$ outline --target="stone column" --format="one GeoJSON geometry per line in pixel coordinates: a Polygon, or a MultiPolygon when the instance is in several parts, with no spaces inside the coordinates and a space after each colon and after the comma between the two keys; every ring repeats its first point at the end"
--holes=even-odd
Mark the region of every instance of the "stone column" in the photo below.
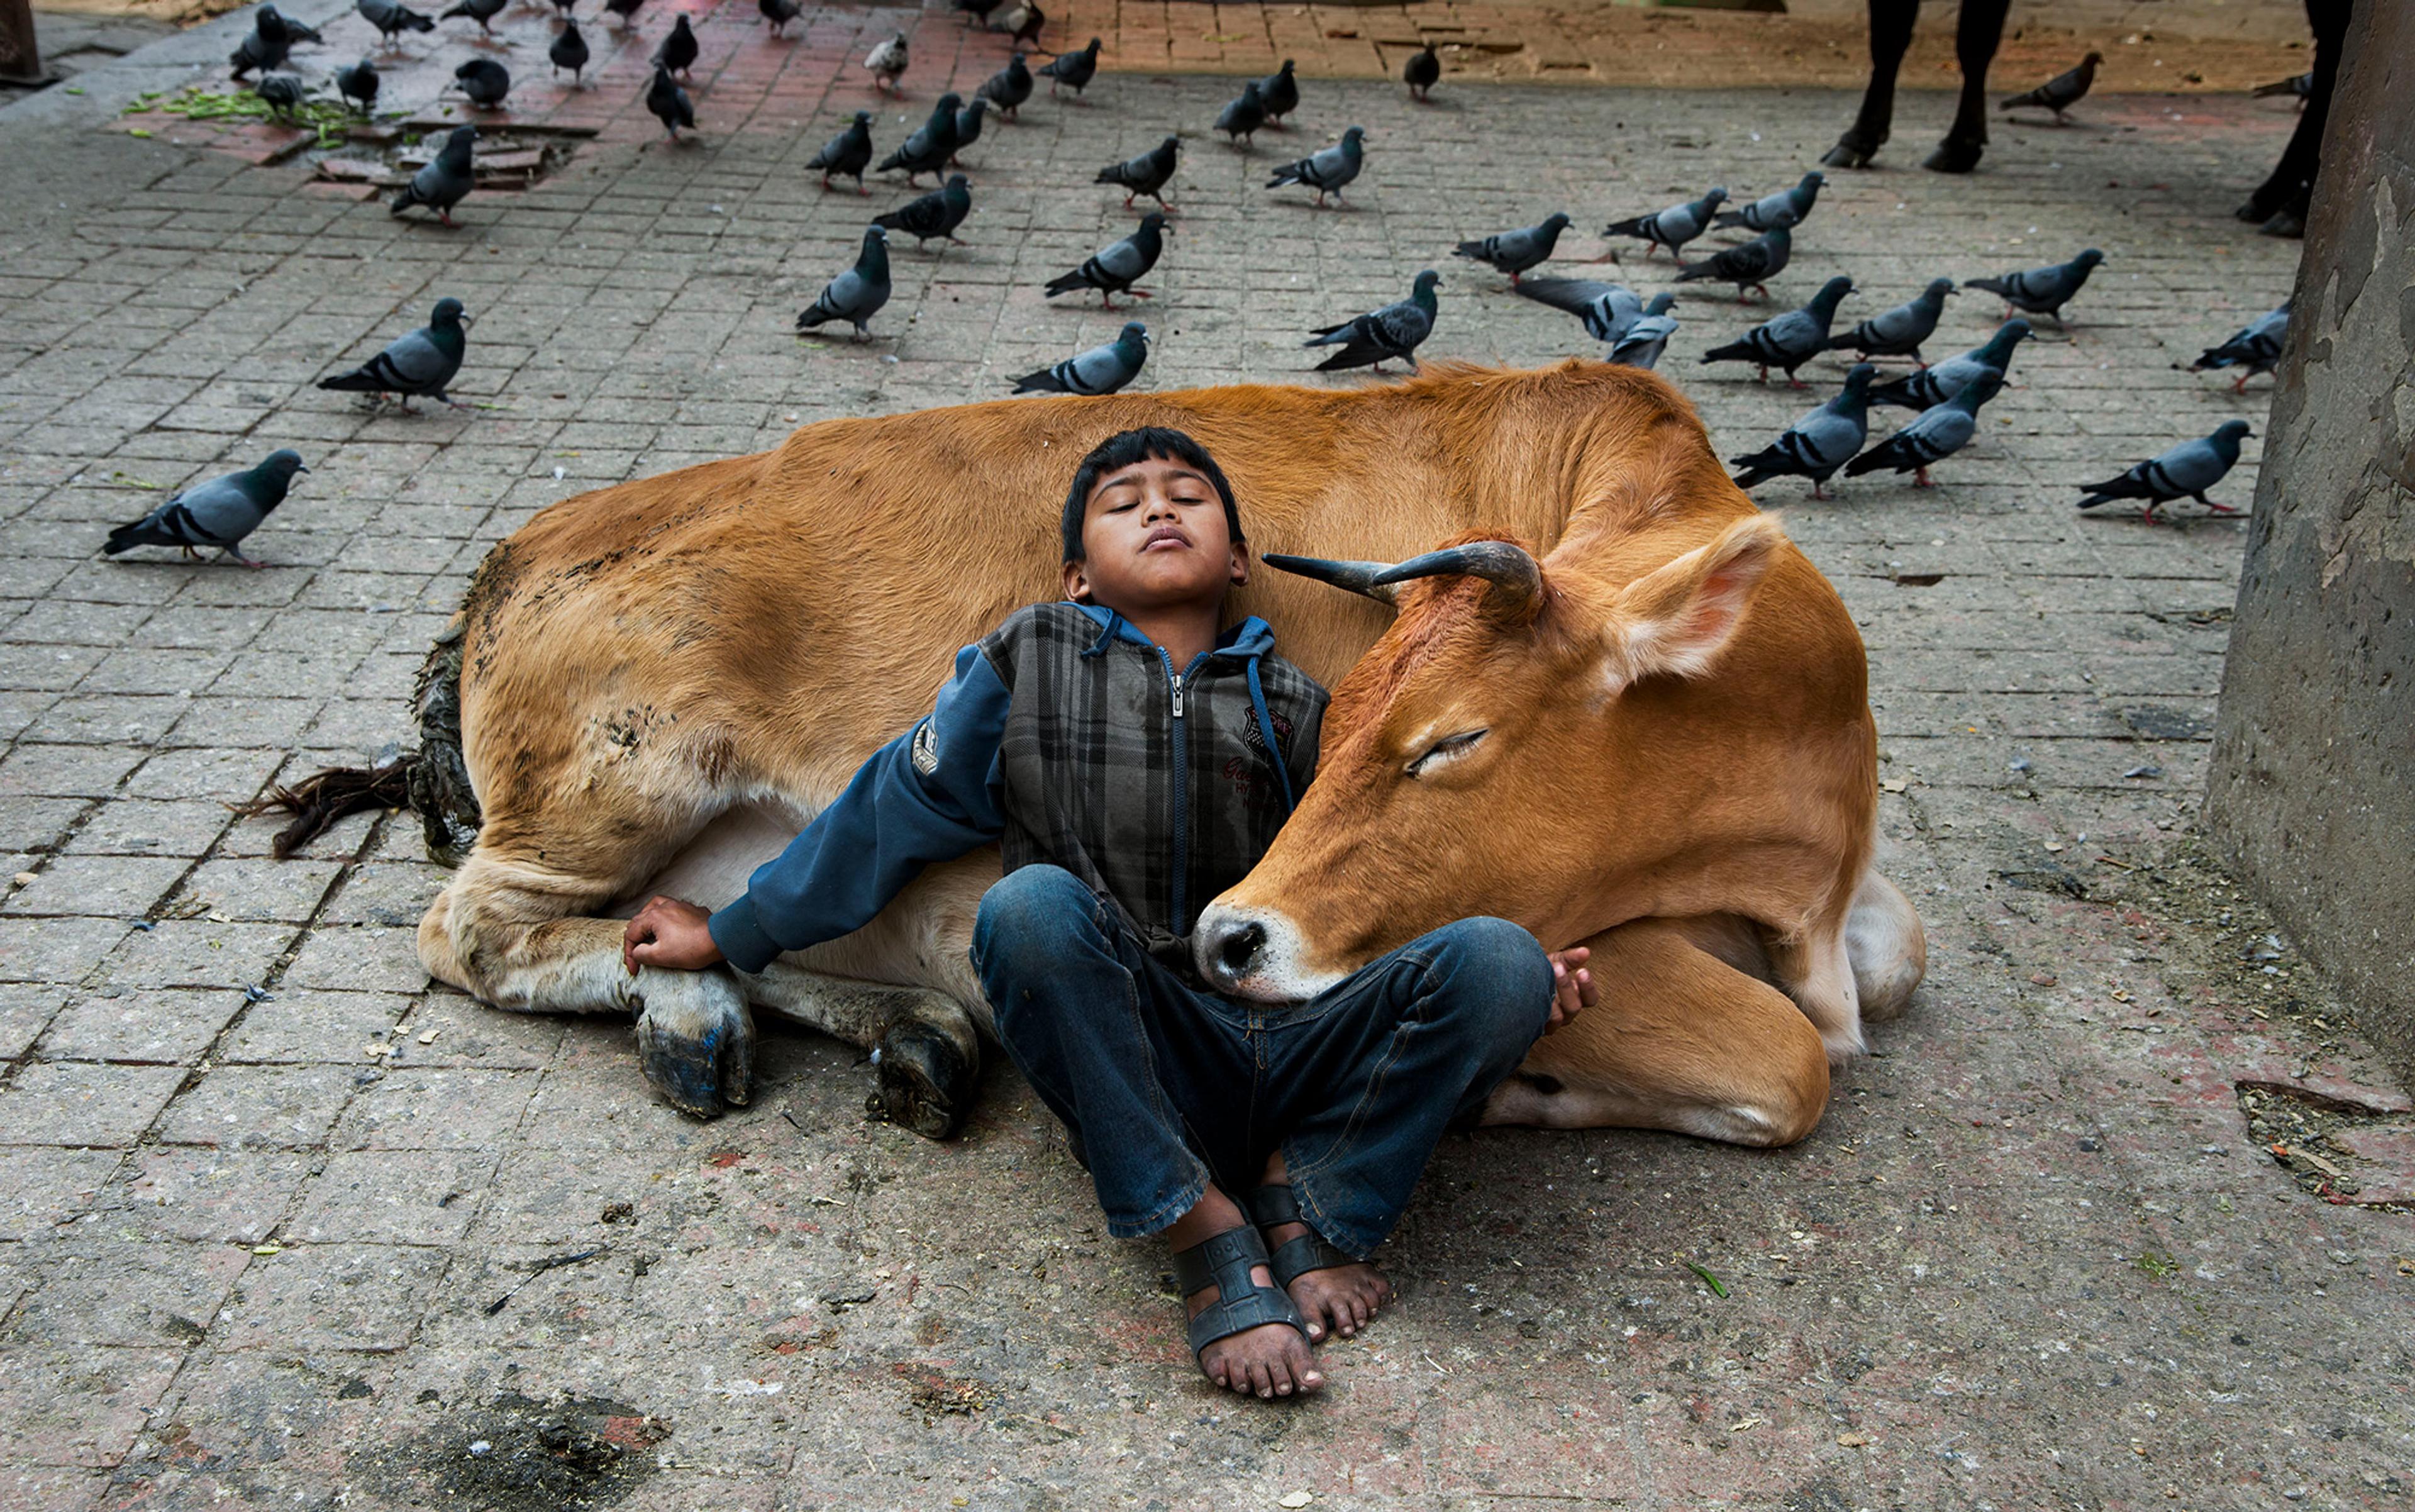
{"type": "Polygon", "coordinates": [[[2259,896],[2285,921],[2306,956],[2338,981],[2363,1033],[2415,1075],[2415,2],[2357,0],[2326,137],[2265,447],[2225,674],[2206,813],[2212,834],[2259,896]]]}

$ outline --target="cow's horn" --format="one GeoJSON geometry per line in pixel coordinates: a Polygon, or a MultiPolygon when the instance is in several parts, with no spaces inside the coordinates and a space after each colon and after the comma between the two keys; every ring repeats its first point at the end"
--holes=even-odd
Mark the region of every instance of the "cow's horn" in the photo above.
{"type": "Polygon", "coordinates": [[[1541,571],[1530,553],[1511,541],[1480,541],[1422,554],[1381,572],[1373,580],[1379,588],[1420,577],[1461,575],[1483,577],[1500,590],[1508,607],[1518,608],[1535,602],[1541,590],[1541,571]]]}
{"type": "Polygon", "coordinates": [[[1397,593],[1391,587],[1379,583],[1379,576],[1393,570],[1388,563],[1368,561],[1329,560],[1274,553],[1264,554],[1260,560],[1268,566],[1334,586],[1388,604],[1395,602],[1397,593]]]}

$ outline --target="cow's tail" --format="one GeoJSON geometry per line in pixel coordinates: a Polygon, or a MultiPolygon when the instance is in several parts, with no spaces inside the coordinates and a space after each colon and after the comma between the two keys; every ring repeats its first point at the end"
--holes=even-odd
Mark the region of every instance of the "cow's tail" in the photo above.
{"type": "Polygon", "coordinates": [[[272,856],[284,860],[349,814],[374,808],[410,808],[420,814],[429,857],[443,865],[458,864],[474,842],[483,817],[461,753],[460,688],[464,637],[463,622],[458,619],[434,643],[417,680],[412,699],[419,719],[420,746],[373,766],[322,770],[292,787],[274,786],[265,797],[234,807],[244,815],[281,812],[292,818],[272,840],[272,856]]]}

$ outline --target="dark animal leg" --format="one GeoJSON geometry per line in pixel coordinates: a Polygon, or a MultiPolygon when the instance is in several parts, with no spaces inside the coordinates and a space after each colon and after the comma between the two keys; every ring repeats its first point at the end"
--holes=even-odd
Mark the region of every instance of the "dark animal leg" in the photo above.
{"type": "Polygon", "coordinates": [[[2312,82],[2296,127],[2272,174],[2235,213],[2242,221],[2268,223],[2262,228],[2275,235],[2302,236],[2319,158],[2320,143],[2349,15],[2350,0],[2306,0],[2305,6],[2315,51],[2312,82]]]}
{"type": "Polygon", "coordinates": [[[1947,135],[1923,165],[1931,171],[1960,173],[1973,171],[1988,142],[1986,77],[2001,43],[2010,0],[1964,0],[1958,27],[1957,55],[1962,75],[1962,85],[1955,121],[1947,135]]]}
{"type": "Polygon", "coordinates": [[[1898,68],[1912,40],[1919,0],[1869,0],[1869,44],[1873,70],[1855,121],[1822,160],[1826,167],[1866,168],[1889,136],[1898,68]]]}

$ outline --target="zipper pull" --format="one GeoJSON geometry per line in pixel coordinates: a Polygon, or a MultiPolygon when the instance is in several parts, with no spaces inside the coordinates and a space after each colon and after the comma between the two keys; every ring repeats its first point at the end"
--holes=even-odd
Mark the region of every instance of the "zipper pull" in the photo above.
{"type": "Polygon", "coordinates": [[[1172,700],[1172,715],[1178,719],[1183,717],[1184,679],[1181,673],[1174,673],[1171,680],[1172,700]]]}

